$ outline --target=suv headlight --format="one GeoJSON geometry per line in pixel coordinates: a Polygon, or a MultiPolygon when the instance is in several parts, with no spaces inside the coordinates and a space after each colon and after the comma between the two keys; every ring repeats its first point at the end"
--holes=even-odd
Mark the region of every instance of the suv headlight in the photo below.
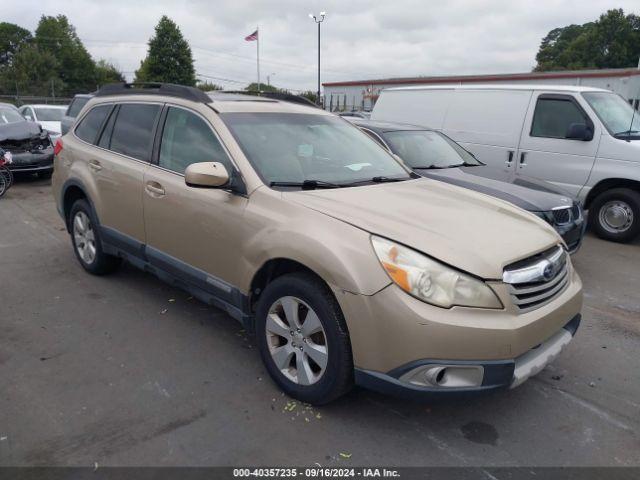
{"type": "Polygon", "coordinates": [[[425,302],[441,307],[463,306],[499,309],[504,307],[494,292],[482,281],[444,265],[414,250],[383,238],[372,236],[372,242],[374,250],[383,267],[393,281],[406,292],[425,302]]]}

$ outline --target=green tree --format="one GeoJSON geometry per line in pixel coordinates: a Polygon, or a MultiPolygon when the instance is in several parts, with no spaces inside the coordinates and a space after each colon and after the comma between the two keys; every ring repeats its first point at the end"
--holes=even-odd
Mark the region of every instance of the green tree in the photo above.
{"type": "Polygon", "coordinates": [[[196,82],[192,53],[189,45],[182,35],[178,26],[166,16],[162,16],[155,29],[155,35],[150,39],[147,56],[141,63],[140,68],[135,72],[135,82],[166,82],[194,86],[196,82]]]}
{"type": "Polygon", "coordinates": [[[615,9],[605,12],[597,21],[586,23],[582,25],[571,25],[551,30],[542,41],[536,57],[537,64],[535,70],[540,71],[573,69],[600,68],[618,68],[633,67],[637,65],[640,54],[640,17],[633,14],[625,15],[623,9],[615,9]]]}
{"type": "Polygon", "coordinates": [[[99,60],[95,66],[95,74],[96,82],[97,86],[100,86],[111,83],[124,82],[125,80],[124,76],[114,65],[110,63],[105,60],[99,60]]]}
{"type": "Polygon", "coordinates": [[[26,44],[33,39],[30,31],[12,23],[0,22],[0,67],[11,65],[13,57],[22,46],[26,44]]]}
{"type": "Polygon", "coordinates": [[[310,100],[311,102],[316,103],[317,101],[317,92],[309,90],[301,93],[299,94],[302,96],[310,100]]]}
{"type": "Polygon", "coordinates": [[[224,90],[224,88],[220,85],[213,83],[209,81],[199,81],[196,83],[196,87],[205,92],[209,91],[224,90]]]}
{"type": "Polygon", "coordinates": [[[255,91],[270,92],[274,92],[289,93],[288,90],[278,88],[272,85],[262,83],[258,86],[258,82],[254,82],[250,84],[244,89],[247,91],[255,91]]]}
{"type": "Polygon", "coordinates": [[[60,64],[50,52],[44,52],[35,44],[22,46],[13,58],[11,68],[7,70],[7,75],[3,75],[0,89],[4,92],[18,95],[61,96],[65,93],[65,84],[56,74],[60,64]]]}
{"type": "Polygon", "coordinates": [[[81,92],[87,92],[96,89],[95,63],[77,35],[75,29],[64,15],[59,15],[55,17],[42,15],[35,33],[35,41],[41,51],[49,53],[54,56],[58,63],[57,73],[66,86],[65,93],[69,95],[81,92]]]}

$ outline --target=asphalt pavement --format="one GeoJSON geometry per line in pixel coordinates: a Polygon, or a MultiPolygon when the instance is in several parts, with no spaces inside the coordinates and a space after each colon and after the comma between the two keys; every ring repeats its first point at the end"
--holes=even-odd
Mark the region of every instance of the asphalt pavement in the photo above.
{"type": "Polygon", "coordinates": [[[0,465],[142,465],[179,466],[228,465],[417,466],[619,466],[640,465],[640,242],[625,246],[588,237],[573,261],[585,284],[583,323],[571,345],[552,365],[517,389],[459,403],[424,404],[407,402],[360,389],[333,403],[319,408],[302,405],[284,396],[269,379],[253,343],[236,320],[145,273],[126,265],[112,276],[96,277],[85,273],[73,255],[70,240],[54,207],[49,181],[22,179],[0,200],[0,465]]]}

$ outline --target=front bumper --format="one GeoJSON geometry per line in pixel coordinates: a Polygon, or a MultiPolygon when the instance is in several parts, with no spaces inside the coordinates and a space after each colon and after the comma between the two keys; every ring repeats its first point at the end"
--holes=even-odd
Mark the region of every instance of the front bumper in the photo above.
{"type": "Polygon", "coordinates": [[[53,147],[49,147],[36,153],[26,152],[12,154],[12,163],[6,166],[14,173],[21,172],[28,173],[47,172],[53,170],[53,166],[54,154],[53,147]]]}
{"type": "Polygon", "coordinates": [[[578,329],[582,317],[578,313],[573,319],[546,341],[520,356],[512,360],[490,361],[423,360],[407,364],[386,374],[356,368],[355,373],[355,380],[358,385],[386,394],[414,400],[431,400],[464,398],[468,396],[516,387],[541,371],[549,363],[554,360],[570,342],[578,329]],[[472,369],[481,372],[481,382],[478,386],[458,387],[431,387],[407,381],[413,373],[435,368],[465,372],[472,369]]]}

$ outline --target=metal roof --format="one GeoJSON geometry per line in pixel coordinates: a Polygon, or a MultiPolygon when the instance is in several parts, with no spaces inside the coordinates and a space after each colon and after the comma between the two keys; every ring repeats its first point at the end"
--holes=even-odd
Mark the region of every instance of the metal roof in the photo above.
{"type": "Polygon", "coordinates": [[[500,74],[474,75],[442,76],[409,77],[333,82],[322,83],[324,87],[339,86],[360,86],[406,84],[476,83],[511,81],[521,81],[550,79],[589,78],[623,77],[640,75],[640,69],[632,68],[625,68],[621,69],[601,69],[545,72],[535,72],[500,74]]]}

